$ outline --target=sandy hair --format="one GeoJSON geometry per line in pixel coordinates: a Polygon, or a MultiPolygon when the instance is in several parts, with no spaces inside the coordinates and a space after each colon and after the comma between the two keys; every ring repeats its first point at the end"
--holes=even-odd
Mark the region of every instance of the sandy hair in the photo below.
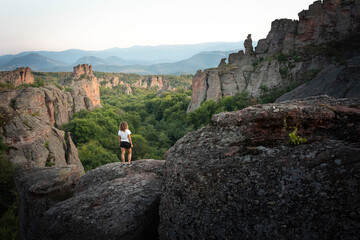
{"type": "Polygon", "coordinates": [[[128,123],[124,121],[120,123],[120,130],[124,132],[127,128],[128,130],[128,123]]]}

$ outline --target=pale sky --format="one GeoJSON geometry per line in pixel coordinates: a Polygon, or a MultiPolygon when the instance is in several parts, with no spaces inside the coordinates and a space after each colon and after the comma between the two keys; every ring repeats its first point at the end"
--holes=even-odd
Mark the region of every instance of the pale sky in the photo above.
{"type": "Polygon", "coordinates": [[[254,41],[265,37],[270,30],[271,22],[276,19],[285,18],[298,20],[298,13],[309,6],[314,0],[182,0],[41,0],[0,0],[0,55],[9,54],[14,54],[24,51],[37,50],[60,51],[68,49],[101,50],[116,47],[122,48],[137,45],[157,45],[186,44],[223,41],[228,42],[236,42],[245,39],[250,32],[254,41]]]}

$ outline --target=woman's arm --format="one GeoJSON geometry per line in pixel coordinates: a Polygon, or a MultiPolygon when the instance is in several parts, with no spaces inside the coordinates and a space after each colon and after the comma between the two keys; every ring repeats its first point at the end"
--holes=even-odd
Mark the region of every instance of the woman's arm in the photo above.
{"type": "Polygon", "coordinates": [[[133,147],[132,140],[130,135],[129,133],[128,137],[131,144],[131,147],[133,147]]]}
{"type": "Polygon", "coordinates": [[[121,142],[121,137],[119,135],[119,147],[121,142]]]}

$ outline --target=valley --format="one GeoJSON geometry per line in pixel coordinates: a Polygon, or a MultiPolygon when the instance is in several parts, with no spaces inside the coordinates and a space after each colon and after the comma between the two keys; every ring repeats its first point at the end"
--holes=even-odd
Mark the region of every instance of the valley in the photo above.
{"type": "Polygon", "coordinates": [[[2,171],[0,205],[2,211],[0,237],[6,239],[221,239],[267,239],[358,239],[360,235],[360,44],[360,0],[325,0],[315,2],[298,14],[299,20],[274,19],[267,37],[256,42],[248,34],[241,43],[230,44],[224,43],[146,47],[87,52],[82,50],[70,50],[62,52],[25,52],[15,56],[0,56],[0,91],[0,162],[2,171]],[[118,131],[121,121],[127,121],[133,143],[133,165],[123,165],[120,158],[118,131]],[[131,50],[132,59],[125,53],[131,50]],[[146,53],[141,59],[135,56],[146,53]]]}

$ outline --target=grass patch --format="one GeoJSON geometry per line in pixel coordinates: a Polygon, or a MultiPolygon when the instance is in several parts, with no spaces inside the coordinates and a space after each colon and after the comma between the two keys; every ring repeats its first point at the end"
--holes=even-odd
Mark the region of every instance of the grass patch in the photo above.
{"type": "Polygon", "coordinates": [[[289,71],[288,67],[284,66],[279,69],[279,73],[281,74],[282,78],[285,78],[288,74],[288,69],[289,71]]]}

